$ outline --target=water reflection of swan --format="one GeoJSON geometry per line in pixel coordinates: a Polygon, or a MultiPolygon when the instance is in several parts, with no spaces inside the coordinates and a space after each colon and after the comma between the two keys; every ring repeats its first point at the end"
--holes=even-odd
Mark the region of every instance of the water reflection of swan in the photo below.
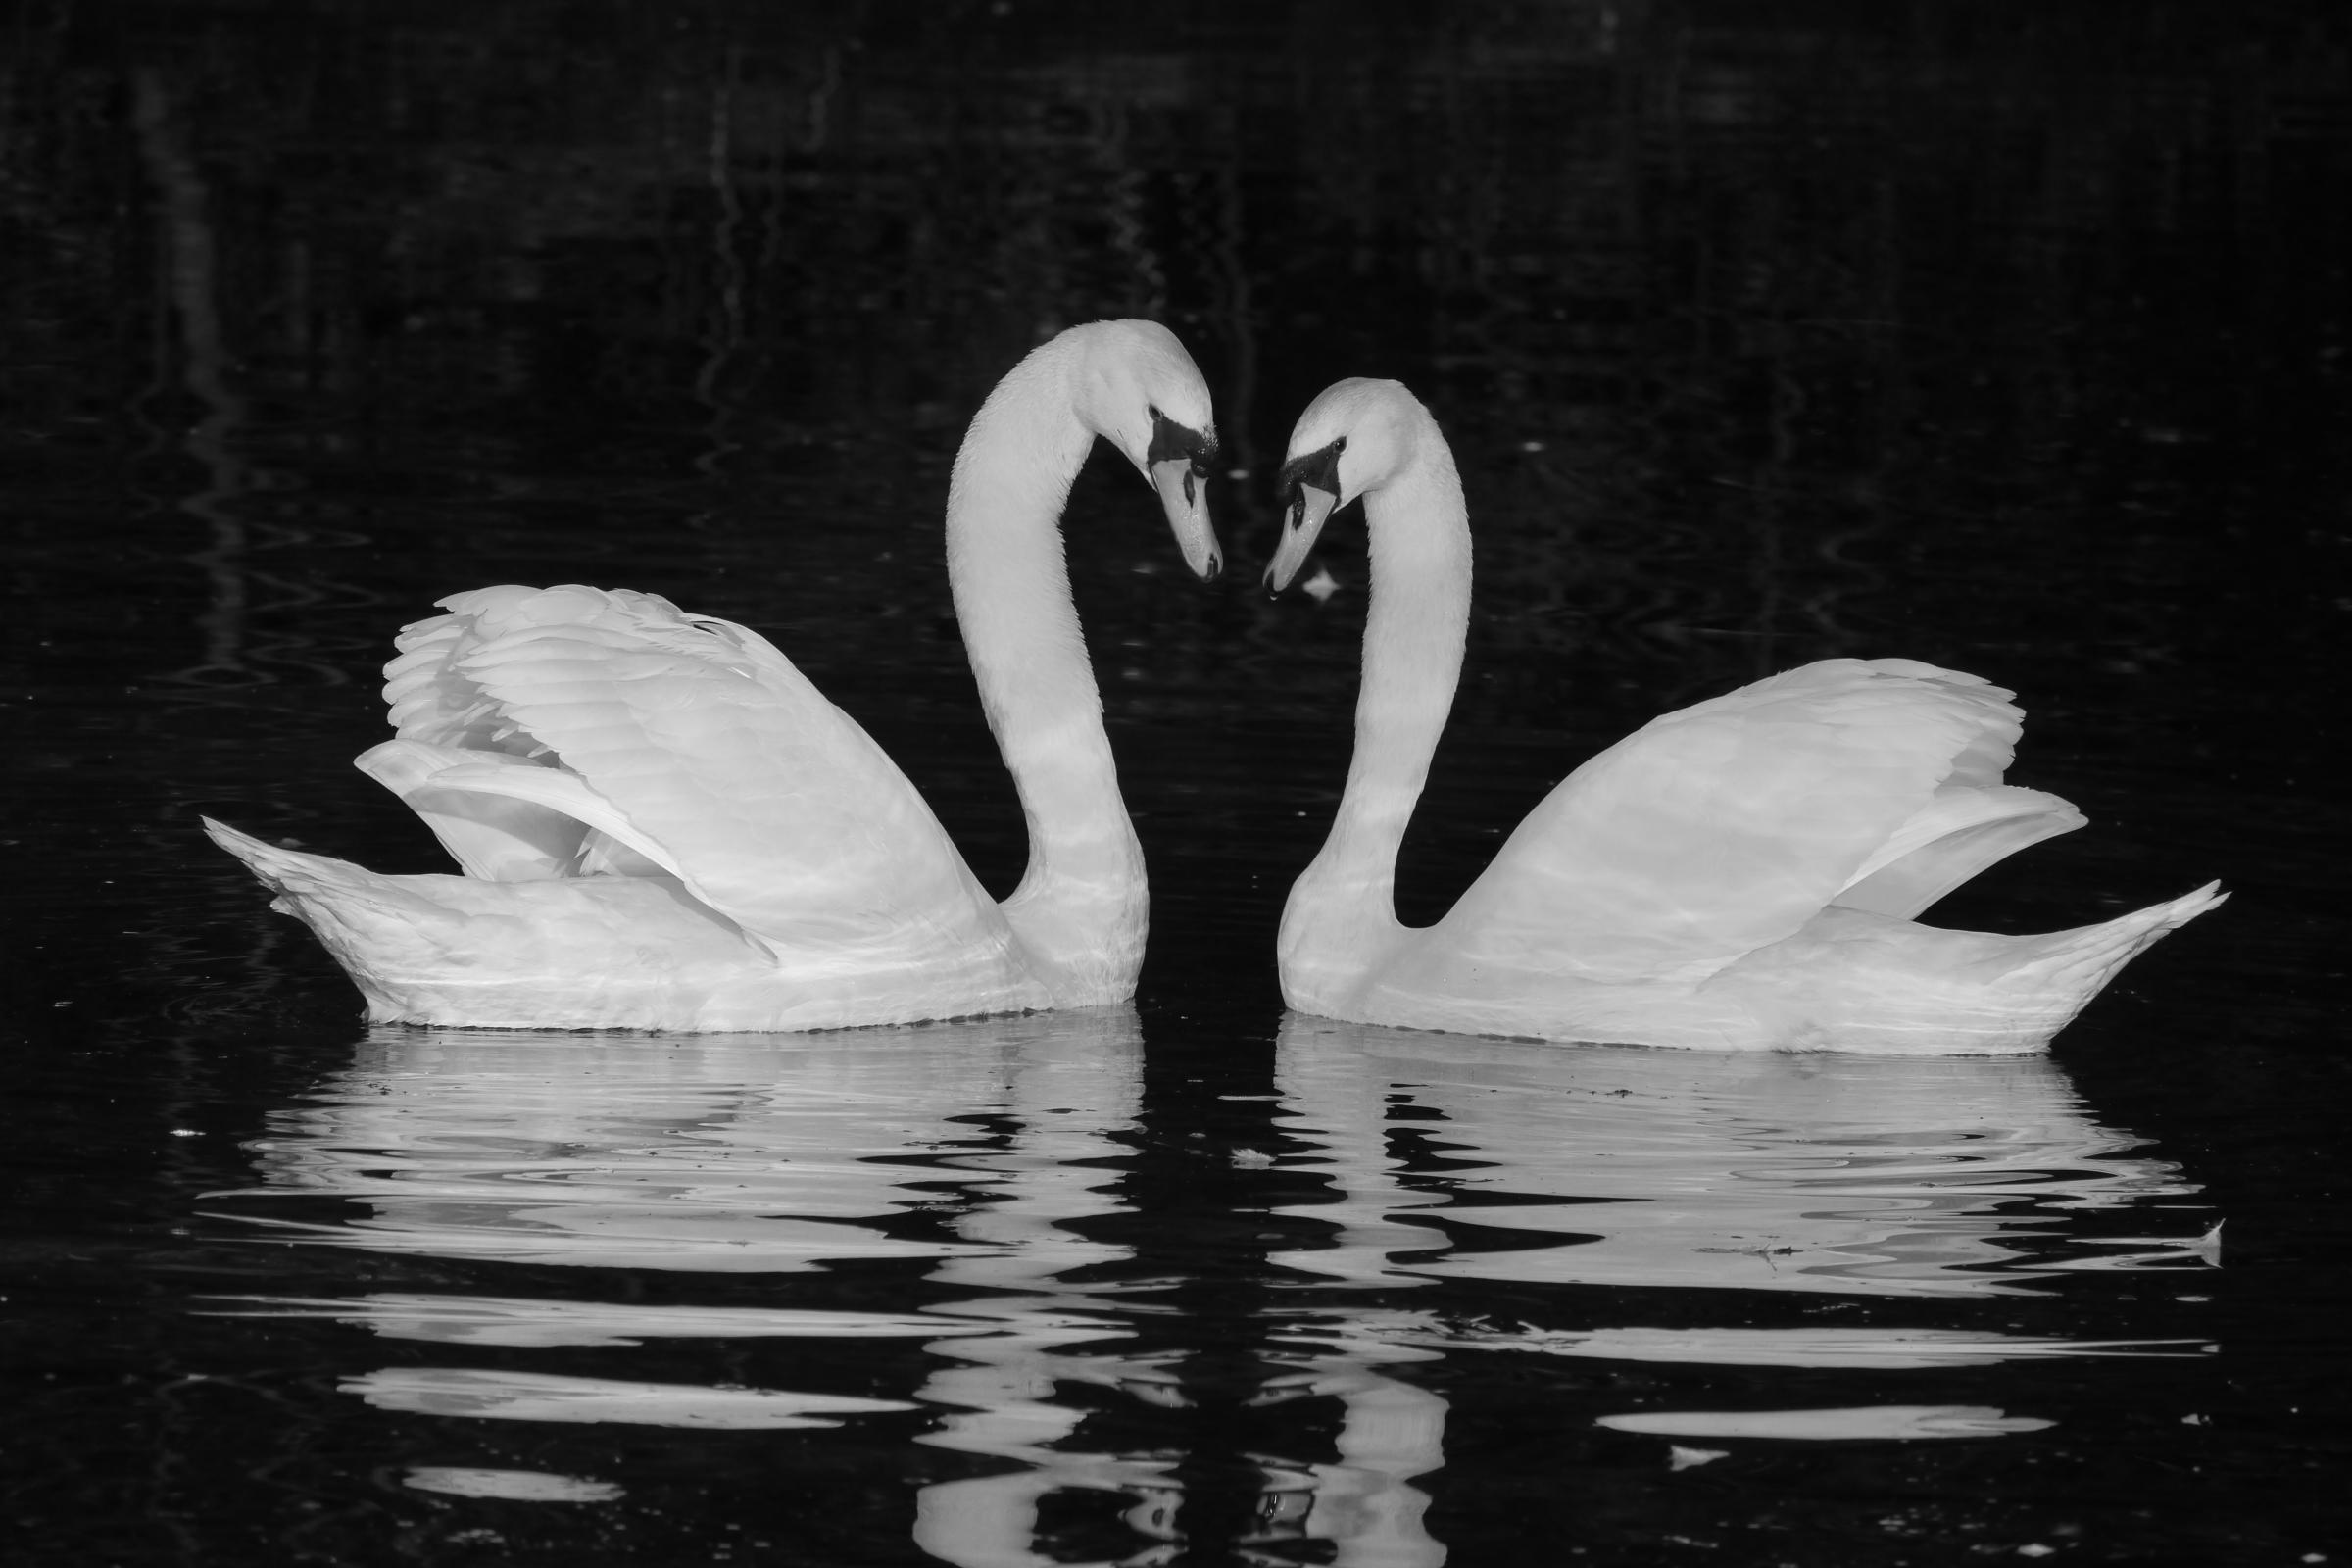
{"type": "Polygon", "coordinates": [[[254,1223],[327,1245],[513,1262],[715,1272],[787,1272],[857,1258],[990,1255],[1052,1271],[1118,1254],[1057,1228],[1060,1213],[1099,1210],[1108,1173],[1059,1162],[1110,1152],[1102,1138],[1133,1117],[1140,1043],[1130,1009],[1081,1009],[961,1024],[787,1036],[709,1036],[659,1042],[590,1034],[484,1034],[387,1027],[372,1030],[351,1069],[331,1077],[254,1145],[264,1184],[235,1197],[281,1199],[302,1192],[364,1200],[368,1213],[322,1222],[247,1210],[254,1223]],[[946,1224],[903,1221],[960,1206],[941,1186],[974,1208],[946,1224]],[[990,1115],[1013,1118],[1014,1131],[990,1130],[990,1115]]]}
{"type": "Polygon", "coordinates": [[[1840,1054],[1722,1054],[1469,1040],[1287,1015],[1276,1067],[1293,1135],[1320,1149],[1304,1168],[1326,1171],[1342,1200],[1290,1210],[1339,1227],[1329,1248],[1282,1254],[1278,1261],[1318,1275],[1367,1283],[1444,1278],[1895,1295],[1970,1296],[2020,1292],[2058,1270],[2193,1260],[2200,1217],[2166,1215],[2173,1242],[2140,1236],[2070,1237],[2069,1213],[2182,1202],[2197,1191],[2168,1162],[2129,1153],[2140,1141],[2091,1120],[2058,1069],[2044,1057],[1895,1058],[1840,1054]]]}
{"type": "MultiPolygon", "coordinates": [[[[1086,1441],[1088,1404],[1061,1392],[1075,1385],[1118,1395],[1149,1410],[1184,1405],[1179,1349],[1136,1350],[1130,1299],[1072,1280],[1072,1271],[1125,1260],[1130,1250],[1081,1234],[1086,1220],[1113,1214],[1139,1106],[1142,1046],[1133,1010],[1115,1007],[849,1034],[698,1037],[661,1043],[570,1033],[498,1035],[384,1027],[253,1146],[261,1181],[213,1201],[268,1239],[487,1264],[558,1265],[577,1273],[575,1290],[379,1290],[349,1297],[251,1297],[207,1302],[209,1312],[336,1319],[453,1352],[444,1364],[383,1366],[345,1378],[343,1391],[380,1408],[470,1420],[650,1425],[710,1431],[834,1427],[896,1409],[938,1412],[919,1442],[990,1463],[991,1472],[931,1482],[915,1496],[914,1542],[951,1564],[1047,1563],[1039,1514],[1056,1493],[1116,1498],[1147,1561],[1181,1537],[1182,1488],[1166,1449],[1106,1450],[1086,1441]],[[913,1300],[866,1310],[777,1285],[747,1305],[646,1300],[637,1272],[788,1276],[876,1257],[922,1260],[928,1289],[913,1300]],[[789,1387],[789,1370],[741,1388],[742,1348],[766,1342],[842,1346],[883,1338],[921,1347],[921,1371],[904,1387],[853,1394],[789,1387]],[[726,1373],[702,1384],[634,1376],[644,1346],[730,1345],[726,1373]],[[566,1353],[546,1371],[513,1357],[537,1349],[566,1353]]],[[[1286,1389],[1338,1400],[1345,1414],[1338,1462],[1268,1471],[1291,1533],[1340,1540],[1342,1563],[1401,1531],[1425,1543],[1391,1477],[1431,1467],[1421,1443],[1396,1457],[1396,1409],[1434,1401],[1369,1369],[1398,1353],[1379,1348],[1286,1389]]],[[[442,1466],[418,1472],[414,1485],[502,1495],[599,1495],[627,1477],[527,1475],[442,1466]]],[[[789,1354],[756,1365],[803,1367],[789,1354]]]]}
{"type": "Polygon", "coordinates": [[[1288,526],[1266,577],[1279,590],[1301,565],[1332,510],[1363,497],[1373,574],[1354,753],[1331,836],[1290,895],[1278,943],[1284,997],[1294,1008],[1336,1018],[1488,1035],[1726,1049],[1832,1049],[1912,1054],[2037,1052],[2141,948],[2221,900],[2213,886],[2095,926],[2025,938],[1933,928],[1911,918],[2002,857],[2083,820],[2065,801],[2000,783],[2019,734],[2020,711],[1984,680],[1903,660],[1823,661],[1662,717],[1580,767],[1538,806],[1438,925],[1408,930],[1396,919],[1392,889],[1398,848],[1450,706],[1464,649],[1471,586],[1467,513],[1450,452],[1429,413],[1396,382],[1350,380],[1328,388],[1300,417],[1288,449],[1288,526]]]}
{"type": "Polygon", "coordinates": [[[812,1029],[1118,1003],[1132,995],[1147,929],[1144,863],[1122,802],[1062,559],[1058,517],[1073,476],[1099,433],[1152,480],[1189,564],[1206,576],[1218,565],[1202,486],[1213,440],[1209,394],[1190,357],[1167,330],[1140,320],[1074,327],[1034,352],[1003,379],[974,419],[955,466],[946,520],[950,585],[988,718],[1018,788],[1032,839],[1027,876],[1001,906],[977,883],[922,798],[866,735],[760,635],[644,595],[573,588],[486,588],[442,601],[450,612],[406,628],[385,688],[399,735],[358,760],[431,826],[466,874],[397,877],[280,848],[208,821],[208,830],[318,934],[365,994],[370,1020],[530,1028],[632,1027],[682,1031],[812,1029]]]}

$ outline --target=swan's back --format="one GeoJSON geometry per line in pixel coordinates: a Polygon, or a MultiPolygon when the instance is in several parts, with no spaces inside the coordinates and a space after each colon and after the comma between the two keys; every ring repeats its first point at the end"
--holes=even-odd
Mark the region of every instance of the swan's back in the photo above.
{"type": "Polygon", "coordinates": [[[1791,935],[1816,913],[1876,875],[1877,903],[1860,894],[1861,906],[1880,910],[1936,883],[1936,895],[1992,858],[2082,820],[2062,801],[1999,783],[2020,734],[2021,714],[2006,692],[1978,678],[1907,660],[1818,662],[1660,717],[1576,769],[1526,819],[1440,927],[1443,946],[1455,960],[1518,968],[1533,955],[1549,956],[1548,967],[1594,981],[1698,977],[1745,953],[1791,935]],[[1968,868],[1955,874],[1950,840],[1966,836],[1968,868]]]}
{"type": "Polygon", "coordinates": [[[384,691],[399,737],[362,760],[443,831],[433,807],[468,797],[531,843],[557,845],[553,858],[510,857],[514,880],[597,870],[676,875],[703,902],[767,942],[803,948],[919,944],[926,929],[950,944],[1001,919],[921,798],[879,748],[760,635],[730,622],[686,614],[658,595],[567,585],[544,590],[501,585],[441,600],[448,612],[403,629],[384,691]],[[564,843],[581,846],[573,864],[559,863],[564,843]]]}

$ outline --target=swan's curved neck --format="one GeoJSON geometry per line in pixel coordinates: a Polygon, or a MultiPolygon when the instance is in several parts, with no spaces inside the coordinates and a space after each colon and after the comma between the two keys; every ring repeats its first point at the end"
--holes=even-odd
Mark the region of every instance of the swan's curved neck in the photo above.
{"type": "Polygon", "coordinates": [[[1027,873],[1004,908],[1065,1005],[1121,1000],[1129,994],[1141,957],[1147,898],[1141,853],[1121,798],[1096,685],[1071,595],[1059,527],[1068,490],[1095,437],[1075,412],[1077,358],[1059,340],[1032,354],[999,384],[973,420],[956,461],[947,509],[947,558],[954,603],[986,715],[1018,790],[1031,841],[1027,873]]]}
{"type": "Polygon", "coordinates": [[[1281,932],[1287,972],[1324,973],[1336,983],[1340,967],[1359,969],[1401,932],[1394,910],[1394,881],[1397,853],[1453,700],[1465,647],[1471,589],[1472,555],[1466,505],[1453,460],[1433,425],[1407,465],[1364,500],[1371,576],[1353,754],[1334,826],[1316,858],[1294,888],[1281,932]]]}

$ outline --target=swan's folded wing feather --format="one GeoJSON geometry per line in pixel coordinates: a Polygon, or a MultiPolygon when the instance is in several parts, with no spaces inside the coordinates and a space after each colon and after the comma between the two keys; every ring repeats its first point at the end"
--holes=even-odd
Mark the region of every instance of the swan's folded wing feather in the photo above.
{"type": "Polygon", "coordinates": [[[574,613],[593,614],[604,608],[597,590],[543,590],[517,585],[503,585],[452,595],[438,602],[446,612],[404,626],[396,639],[397,656],[385,665],[383,694],[392,723],[400,739],[476,752],[501,751],[523,757],[543,749],[519,733],[462,667],[466,657],[531,616],[533,605],[546,612],[553,597],[574,613]]]}
{"type": "MultiPolygon", "coordinates": [[[[962,941],[1001,918],[919,795],[876,745],[765,640],[737,625],[685,615],[658,597],[567,587],[491,607],[453,655],[444,684],[468,683],[491,705],[499,721],[551,753],[607,810],[572,802],[582,820],[679,876],[699,898],[756,934],[797,947],[888,945],[903,952],[962,941]]],[[[477,778],[485,790],[562,807],[545,792],[564,787],[515,771],[477,778]]]]}
{"type": "Polygon", "coordinates": [[[1789,935],[1861,876],[1874,856],[1945,788],[1995,786],[2018,739],[2020,715],[2005,692],[1977,678],[1906,661],[1835,660],[1802,667],[1659,718],[1573,772],[1532,812],[1444,922],[1450,949],[1469,961],[1510,968],[1540,962],[1598,980],[1704,973],[1738,956],[1789,935]]]}
{"type": "Polygon", "coordinates": [[[478,787],[480,777],[507,771],[552,778],[565,775],[505,752],[473,750],[396,738],[370,749],[354,760],[357,767],[403,799],[469,876],[491,881],[552,880],[571,874],[589,825],[578,812],[521,792],[478,787]]]}
{"type": "Polygon", "coordinates": [[[1839,906],[1911,920],[1946,894],[2000,859],[2032,844],[2082,825],[2084,818],[2069,802],[2044,792],[2004,785],[1970,787],[1947,783],[1868,858],[1833,901],[1839,906]]]}

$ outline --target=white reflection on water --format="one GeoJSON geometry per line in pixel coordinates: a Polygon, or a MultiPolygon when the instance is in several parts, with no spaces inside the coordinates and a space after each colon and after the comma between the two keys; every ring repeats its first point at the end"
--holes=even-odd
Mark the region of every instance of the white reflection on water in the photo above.
{"type": "Polygon", "coordinates": [[[411,1466],[402,1479],[407,1486],[419,1490],[464,1496],[512,1498],[516,1500],[599,1502],[616,1500],[623,1490],[611,1484],[538,1472],[477,1467],[411,1466]]]}
{"type": "Polygon", "coordinates": [[[1907,1441],[1975,1438],[2047,1429],[2053,1422],[2036,1418],[2010,1416],[1993,1407],[1947,1405],[1884,1405],[1867,1407],[1724,1412],[1688,1411],[1608,1415],[1598,1418],[1595,1424],[1619,1430],[1663,1435],[1725,1438],[1767,1438],[1785,1441],[1839,1441],[1873,1439],[1907,1441]]]}
{"type": "Polygon", "coordinates": [[[1128,1491],[1140,1516],[1167,1509],[1163,1464],[1060,1448],[1085,1414],[1054,1398],[1065,1379],[1166,1395],[1174,1375],[1150,1359],[1077,1351],[1130,1334],[1110,1307],[1059,1276],[1127,1252],[1077,1235],[1068,1222],[1116,1211],[1118,1135],[1135,1125],[1142,1049],[1134,1012],[1120,1007],[908,1029],[656,1040],[610,1035],[372,1030],[349,1069],[326,1080],[254,1144],[261,1183],[229,1195],[239,1219],[288,1241],[479,1261],[569,1265],[582,1269],[582,1299],[405,1292],[346,1298],[245,1297],[205,1308],[243,1315],[338,1317],[391,1338],[465,1346],[618,1348],[675,1339],[836,1341],[900,1336],[921,1344],[933,1372],[906,1400],[466,1367],[387,1368],[344,1380],[343,1390],[380,1407],[475,1418],[744,1429],[833,1425],[866,1412],[951,1406],[925,1441],[1021,1463],[1019,1473],[929,1486],[918,1499],[918,1540],[947,1562],[1003,1562],[1034,1534],[1038,1498],[1065,1487],[1128,1491]],[[787,1274],[874,1257],[931,1259],[930,1281],[986,1293],[906,1311],[631,1301],[613,1270],[787,1274]],[[333,1219],[256,1212],[257,1200],[357,1200],[356,1211],[333,1219]]]}
{"type": "Polygon", "coordinates": [[[1335,1568],[1434,1568],[1446,1560],[1446,1549],[1424,1529],[1423,1516],[1431,1498],[1410,1479],[1445,1466],[1443,1442],[1448,1405],[1441,1395],[1379,1371],[1384,1364],[1436,1360],[1440,1352],[1367,1335],[1356,1336],[1333,1353],[1296,1357],[1302,1370],[1271,1378],[1256,1402],[1267,1405],[1301,1398],[1337,1398],[1344,1422],[1336,1440],[1338,1463],[1306,1465],[1264,1462],[1261,1482],[1269,1502],[1262,1541],[1295,1540],[1330,1541],[1336,1544],[1335,1568]]]}
{"type": "Polygon", "coordinates": [[[835,1426],[847,1415],[911,1408],[902,1401],[760,1389],[707,1387],[473,1368],[389,1368],[344,1381],[342,1389],[380,1408],[427,1414],[542,1422],[610,1423],[706,1429],[769,1429],[835,1426]]]}
{"type": "MultiPolygon", "coordinates": [[[[342,1319],[387,1339],[448,1347],[448,1363],[358,1371],[340,1387],[377,1408],[457,1418],[738,1431],[846,1427],[924,1408],[937,1414],[915,1441],[991,1460],[999,1471],[920,1487],[913,1539],[932,1557],[961,1565],[1065,1561],[1042,1516],[1054,1494],[1095,1494],[1123,1510],[1134,1565],[1185,1553],[1180,1441],[1108,1450],[1085,1431],[1096,1389],[1134,1413],[1186,1406],[1179,1348],[1137,1348],[1162,1280],[1090,1285],[1096,1267],[1130,1255],[1084,1222],[1121,1213],[1141,1098],[1142,1042],[1133,1012],[1118,1010],[825,1035],[680,1039],[382,1030],[254,1145],[259,1182],[218,1199],[258,1235],[285,1242],[576,1270],[576,1291],[250,1296],[205,1303],[210,1312],[342,1319]],[[648,1344],[891,1341],[908,1346],[906,1385],[859,1393],[633,1377],[632,1353],[648,1344]],[[864,1259],[914,1260],[924,1299],[812,1299],[788,1278],[864,1259]],[[753,1304],[646,1299],[637,1271],[779,1277],[753,1304]],[[604,1357],[586,1369],[466,1365],[463,1351],[588,1349],[604,1357]]],[[[1529,1046],[1291,1019],[1278,1043],[1279,1126],[1315,1152],[1279,1161],[1325,1175],[1339,1200],[1281,1211],[1336,1235],[1268,1259],[1347,1288],[1460,1279],[1944,1297],[2017,1294],[2073,1267],[2204,1266],[2194,1185],[2092,1119],[2047,1060],[1781,1057],[1529,1046]]],[[[1337,1405],[1332,1457],[1256,1454],[1263,1498],[1251,1548],[1314,1540],[1341,1565],[1442,1563],[1417,1479],[1444,1466],[1446,1400],[1398,1369],[1482,1350],[1621,1360],[1863,1369],[1970,1366],[2051,1355],[2196,1353],[2195,1342],[2085,1341],[1944,1328],[1552,1327],[1484,1323],[1389,1302],[1284,1313],[1256,1403],[1337,1405]]],[[[1948,1409],[1891,1405],[1759,1418],[1735,1435],[1721,1412],[1630,1411],[1640,1430],[1698,1436],[1946,1435],[1948,1409]]],[[[1961,1424],[1976,1434],[2031,1430],[2037,1421],[1994,1411],[1961,1424]]]]}
{"type": "Polygon", "coordinates": [[[1330,1246],[1277,1255],[1282,1265],[1352,1283],[1397,1285],[1439,1278],[1917,1296],[2019,1295],[2055,1271],[2209,1264],[2208,1214],[2174,1164],[2131,1152],[2142,1141],[2098,1125],[2048,1058],[1905,1058],[1539,1046],[1358,1026],[1286,1015],[1276,1068],[1291,1134],[1322,1152],[1289,1166],[1327,1172],[1342,1200],[1287,1210],[1340,1227],[1330,1246]],[[2154,1208],[2131,1224],[2174,1235],[2082,1234],[2081,1211],[2154,1208]]]}
{"type": "Polygon", "coordinates": [[[819,1339],[930,1338],[990,1332],[984,1322],[960,1323],[923,1314],[772,1308],[708,1307],[457,1296],[419,1293],[376,1293],[355,1298],[237,1297],[238,1310],[213,1315],[335,1317],[391,1338],[458,1344],[538,1348],[635,1346],[661,1338],[721,1339],[773,1338],[819,1339]]]}
{"type": "Polygon", "coordinates": [[[1105,1138],[1133,1124],[1142,1048],[1132,1011],[1107,1008],[941,1026],[799,1035],[665,1038],[562,1033],[372,1030],[351,1068],[323,1082],[302,1106],[272,1116],[273,1135],[254,1142],[263,1185],[227,1197],[317,1195],[365,1200],[369,1212],[325,1222],[246,1214],[248,1220],[314,1243],[451,1257],[604,1268],[776,1273],[863,1258],[1021,1258],[1024,1272],[1053,1272],[1124,1255],[1060,1229],[1057,1220],[1102,1211],[1110,1171],[1067,1165],[1119,1152],[1105,1138]],[[951,1225],[880,1228],[881,1218],[965,1207],[951,1225]]]}
{"type": "MultiPolygon", "coordinates": [[[[934,1557],[956,1565],[1053,1563],[1038,1517],[1046,1497],[1067,1490],[1117,1495],[1138,1544],[1123,1563],[1163,1562],[1182,1550],[1175,1451],[1092,1452],[1080,1432],[1089,1410],[1061,1393],[1072,1384],[1110,1390],[1149,1408],[1184,1405],[1173,1352],[1117,1353],[1141,1302],[1069,1281],[1071,1271],[1126,1258],[1128,1249],[1083,1237],[1073,1222],[1114,1213],[1140,1100],[1142,1046],[1135,1014],[1123,1007],[908,1029],[685,1039],[382,1028],[254,1145],[259,1184],[214,1197],[268,1239],[391,1253],[578,1268],[577,1297],[391,1291],[340,1298],[259,1295],[208,1300],[198,1309],[231,1316],[337,1318],[387,1338],[464,1348],[605,1349],[598,1376],[461,1365],[381,1368],[345,1378],[341,1390],[381,1409],[474,1419],[754,1431],[840,1426],[879,1412],[945,1407],[919,1442],[1005,1462],[1010,1470],[923,1486],[915,1499],[914,1541],[934,1557]],[[898,1337],[923,1354],[905,1400],[629,1378],[628,1351],[649,1342],[796,1340],[818,1343],[898,1337]],[[972,1293],[875,1310],[795,1304],[781,1280],[776,1306],[642,1301],[617,1271],[790,1275],[871,1258],[924,1260],[926,1283],[972,1293]]],[[[1384,1439],[1393,1405],[1442,1401],[1350,1364],[1318,1373],[1315,1390],[1347,1409],[1340,1463],[1268,1479],[1295,1517],[1281,1534],[1340,1538],[1340,1561],[1436,1561],[1416,1524],[1391,1518],[1389,1478],[1434,1465],[1434,1446],[1384,1439]],[[1360,1555],[1401,1527],[1419,1544],[1404,1554],[1360,1555]]]]}
{"type": "MultiPolygon", "coordinates": [[[[1337,1227],[1327,1246],[1280,1252],[1271,1261],[1347,1286],[1395,1287],[1451,1279],[1951,1298],[2023,1294],[2057,1270],[2214,1264],[2196,1188],[2170,1163],[2131,1153],[2140,1140],[2098,1126],[2048,1060],[1760,1055],[1527,1045],[1342,1024],[1288,1014],[1276,1057],[1285,1132],[1317,1152],[1281,1164],[1326,1175],[1338,1200],[1283,1211],[1337,1227]],[[2135,1207],[2164,1205],[2171,1241],[2120,1232],[2151,1227],[2135,1207]],[[2130,1224],[2084,1228],[2082,1211],[2110,1211],[2130,1224]]],[[[1268,1398],[1357,1387],[1341,1451],[1364,1455],[1347,1475],[1300,1477],[1341,1562],[1437,1564],[1445,1551],[1419,1525],[1426,1497],[1408,1479],[1443,1465],[1446,1401],[1375,1369],[1484,1349],[1613,1360],[1865,1370],[1967,1367],[2056,1355],[2193,1355],[2214,1348],[2198,1340],[2075,1340],[1956,1328],[1541,1328],[1469,1322],[1436,1309],[1347,1306],[1301,1310],[1278,1332],[1301,1370],[1268,1388],[1268,1398]]],[[[1985,1437],[2043,1430],[2050,1421],[1989,1407],[1888,1404],[1737,1413],[1664,1410],[1600,1415],[1598,1424],[1657,1434],[1788,1440],[1985,1437]]],[[[1677,1450],[1676,1469],[1723,1456],[1715,1450],[1677,1450]]]]}

